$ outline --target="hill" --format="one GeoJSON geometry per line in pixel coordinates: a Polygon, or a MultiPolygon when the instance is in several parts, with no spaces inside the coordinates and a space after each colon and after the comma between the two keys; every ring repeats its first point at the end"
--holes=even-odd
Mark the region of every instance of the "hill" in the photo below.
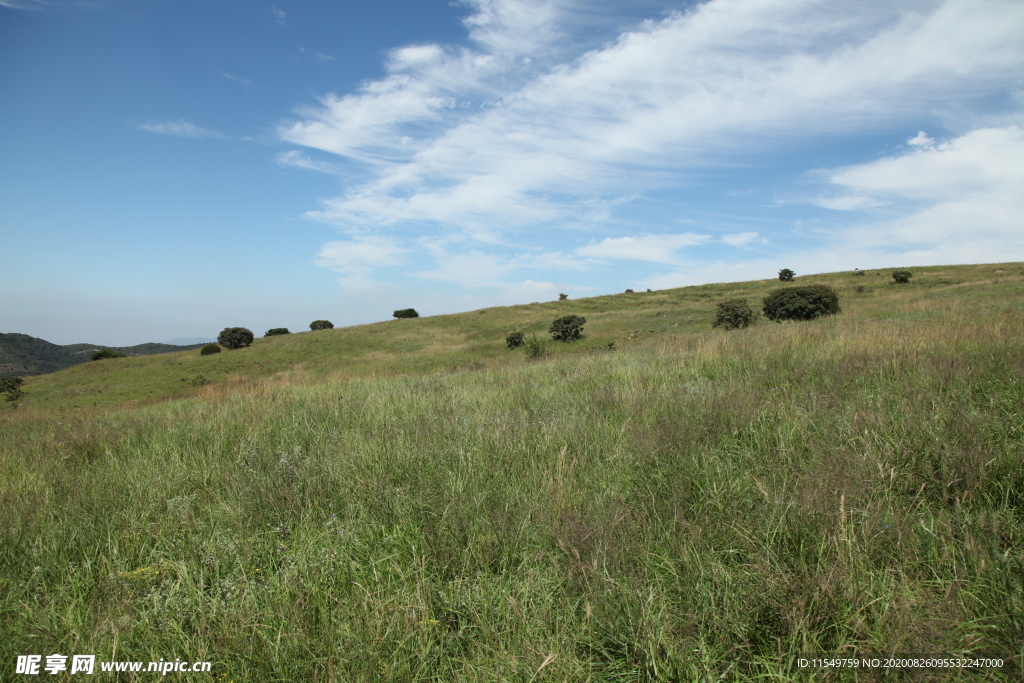
{"type": "MultiPolygon", "coordinates": [[[[93,352],[106,347],[93,344],[85,344],[57,345],[41,339],[18,333],[0,333],[0,376],[31,376],[54,372],[89,361],[93,352]]],[[[139,356],[166,353],[194,348],[202,345],[181,346],[158,343],[146,343],[139,345],[124,347],[109,347],[131,356],[139,356]]]]}
{"type": "MultiPolygon", "coordinates": [[[[583,339],[572,344],[548,343],[548,353],[554,357],[607,351],[609,342],[621,350],[651,338],[687,336],[708,331],[718,301],[741,298],[758,308],[761,298],[784,284],[774,280],[761,280],[501,307],[456,314],[424,317],[258,339],[248,348],[202,357],[195,351],[174,347],[171,352],[81,364],[27,380],[20,406],[55,409],[104,407],[160,400],[270,382],[321,381],[328,378],[378,377],[494,368],[522,361],[522,354],[508,352],[503,341],[508,333],[519,330],[546,340],[552,319],[563,314],[580,314],[588,319],[583,339]]],[[[1021,264],[989,264],[973,266],[944,266],[913,268],[914,277],[909,285],[894,285],[890,270],[865,271],[864,277],[848,272],[798,277],[793,284],[825,283],[836,288],[843,303],[843,321],[879,322],[898,315],[906,305],[920,310],[915,315],[927,317],[952,301],[1012,298],[1024,281],[1021,264]]],[[[64,349],[93,349],[87,345],[74,345],[64,349]]]]}
{"type": "Polygon", "coordinates": [[[767,280],[487,310],[257,340],[252,348],[202,357],[196,351],[88,363],[30,380],[25,406],[0,410],[0,661],[31,653],[95,653],[98,660],[154,661],[172,656],[213,663],[211,678],[238,681],[735,681],[1024,681],[1024,590],[1024,264],[913,268],[913,282],[895,286],[887,274],[831,274],[796,279],[836,286],[844,312],[828,318],[727,331],[709,326],[716,301],[739,296],[755,300],[782,284],[767,280]],[[572,344],[548,343],[549,355],[534,363],[503,345],[508,329],[542,333],[557,313],[587,316],[586,339],[572,344]],[[890,656],[946,658],[948,664],[882,666],[890,656]],[[197,374],[213,383],[181,382],[197,374]]]}

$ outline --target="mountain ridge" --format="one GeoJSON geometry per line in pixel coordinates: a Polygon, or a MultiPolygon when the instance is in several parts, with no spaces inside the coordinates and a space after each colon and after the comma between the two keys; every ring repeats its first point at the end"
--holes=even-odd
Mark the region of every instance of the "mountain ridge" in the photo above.
{"type": "Polygon", "coordinates": [[[87,343],[59,345],[21,333],[0,333],[0,376],[32,376],[51,373],[89,361],[92,353],[99,349],[110,348],[130,356],[139,356],[173,352],[197,348],[203,344],[183,345],[174,345],[151,342],[132,346],[120,347],[111,347],[87,343]]]}

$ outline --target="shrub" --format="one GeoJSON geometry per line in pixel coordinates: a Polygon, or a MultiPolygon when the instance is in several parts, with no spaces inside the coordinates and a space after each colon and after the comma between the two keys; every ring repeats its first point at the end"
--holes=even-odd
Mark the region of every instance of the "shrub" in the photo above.
{"type": "Polygon", "coordinates": [[[127,357],[127,354],[108,348],[104,348],[91,353],[91,360],[95,361],[105,359],[127,357]]]}
{"type": "Polygon", "coordinates": [[[398,319],[407,318],[415,318],[419,317],[418,312],[412,308],[408,308],[394,311],[392,316],[398,319]]]}
{"type": "Polygon", "coordinates": [[[864,293],[865,289],[864,285],[859,285],[855,287],[855,289],[856,293],[860,294],[864,293]]]}
{"type": "Polygon", "coordinates": [[[824,315],[839,314],[840,310],[837,293],[830,287],[818,284],[806,286],[788,288],[774,291],[763,300],[763,310],[766,317],[776,322],[784,320],[809,320],[824,315]]]}
{"type": "Polygon", "coordinates": [[[265,337],[275,336],[282,335],[290,334],[290,331],[286,328],[272,328],[266,332],[265,337]]]}
{"type": "Polygon", "coordinates": [[[192,377],[181,380],[192,386],[203,386],[212,383],[212,381],[201,374],[197,374],[192,377]]]}
{"type": "Polygon", "coordinates": [[[634,293],[634,290],[630,289],[626,289],[625,292],[626,293],[634,293]]]}
{"type": "Polygon", "coordinates": [[[866,275],[866,271],[858,270],[851,274],[854,276],[860,276],[862,277],[866,275]]]}
{"type": "Polygon", "coordinates": [[[210,343],[203,346],[200,351],[200,356],[205,356],[214,354],[219,353],[223,350],[221,348],[218,344],[210,343]]]}
{"type": "Polygon", "coordinates": [[[778,276],[779,281],[789,282],[794,280],[796,273],[790,269],[784,268],[779,271],[778,276]]]}
{"type": "Polygon", "coordinates": [[[757,314],[747,303],[747,299],[738,299],[717,303],[717,312],[712,328],[723,327],[727,330],[740,329],[745,328],[757,321],[757,314]]]}
{"type": "Polygon", "coordinates": [[[549,330],[554,340],[566,342],[576,341],[580,338],[586,320],[583,316],[569,315],[560,317],[554,320],[549,330]]]}
{"type": "Polygon", "coordinates": [[[225,328],[218,336],[217,340],[220,345],[230,350],[238,349],[250,346],[254,340],[254,335],[249,329],[240,327],[234,327],[230,328],[225,328]]]}
{"type": "Polygon", "coordinates": [[[563,301],[568,299],[568,295],[563,293],[560,293],[559,296],[559,301],[563,301]]]}
{"type": "Polygon", "coordinates": [[[524,345],[524,333],[520,331],[509,333],[506,339],[506,344],[508,349],[514,349],[524,345]]]}
{"type": "Polygon", "coordinates": [[[22,397],[24,393],[21,388],[24,382],[23,377],[8,376],[0,377],[0,393],[5,394],[5,401],[12,402],[22,397]]]}
{"type": "Polygon", "coordinates": [[[317,320],[310,323],[310,330],[315,331],[329,329],[333,329],[334,325],[330,321],[326,320],[317,320]]]}
{"type": "Polygon", "coordinates": [[[896,283],[899,284],[909,283],[912,276],[912,272],[904,270],[895,271],[891,274],[896,283]]]}
{"type": "Polygon", "coordinates": [[[525,353],[528,360],[536,360],[542,358],[546,352],[544,342],[537,337],[535,333],[524,341],[525,353]]]}

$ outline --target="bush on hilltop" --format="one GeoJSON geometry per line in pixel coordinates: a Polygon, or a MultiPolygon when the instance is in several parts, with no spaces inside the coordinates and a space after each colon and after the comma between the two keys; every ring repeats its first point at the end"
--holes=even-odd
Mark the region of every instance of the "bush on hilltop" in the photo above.
{"type": "Polygon", "coordinates": [[[779,281],[789,282],[794,280],[796,273],[790,269],[784,268],[779,271],[778,276],[779,281]]]}
{"type": "Polygon", "coordinates": [[[393,317],[397,319],[410,318],[415,318],[419,317],[418,312],[413,308],[406,309],[396,310],[393,313],[393,317]]]}
{"type": "Polygon", "coordinates": [[[817,284],[813,285],[786,288],[772,292],[763,301],[763,311],[765,316],[771,320],[777,322],[784,320],[810,320],[823,315],[831,315],[841,312],[838,300],[838,296],[834,289],[826,285],[817,284]]]}
{"type": "Polygon", "coordinates": [[[254,340],[254,336],[250,329],[239,327],[233,327],[231,328],[225,328],[218,336],[217,342],[226,349],[233,350],[250,346],[254,340]]]}
{"type": "Polygon", "coordinates": [[[717,312],[712,328],[723,327],[727,330],[740,329],[745,328],[756,322],[758,314],[748,305],[746,299],[738,299],[721,302],[717,304],[717,312]]]}
{"type": "Polygon", "coordinates": [[[265,337],[275,336],[282,335],[290,334],[290,331],[286,328],[272,328],[266,332],[265,337]]]}
{"type": "Polygon", "coordinates": [[[223,350],[221,348],[218,344],[210,343],[203,346],[200,351],[200,356],[205,356],[219,353],[223,350]]]}
{"type": "Polygon", "coordinates": [[[902,270],[892,272],[892,277],[897,284],[904,284],[909,282],[913,274],[910,271],[902,270]]]}
{"type": "Polygon", "coordinates": [[[334,328],[334,324],[327,320],[317,320],[312,322],[311,322],[309,326],[311,331],[316,331],[330,329],[334,328]]]}
{"type": "Polygon", "coordinates": [[[554,340],[566,342],[577,341],[580,337],[587,318],[575,315],[566,315],[558,318],[554,320],[549,330],[554,340]]]}
{"type": "Polygon", "coordinates": [[[91,353],[91,360],[95,361],[105,359],[127,357],[127,354],[108,348],[104,348],[91,353]]]}

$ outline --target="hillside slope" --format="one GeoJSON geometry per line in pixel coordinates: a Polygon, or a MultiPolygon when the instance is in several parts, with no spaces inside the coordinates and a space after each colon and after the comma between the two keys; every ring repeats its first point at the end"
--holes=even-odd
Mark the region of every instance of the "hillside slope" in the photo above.
{"type": "MultiPolygon", "coordinates": [[[[58,345],[29,335],[17,333],[0,333],[0,376],[31,376],[54,372],[89,361],[93,352],[106,347],[99,345],[83,343],[67,345],[58,345]]],[[[138,345],[125,347],[108,347],[131,356],[140,356],[173,352],[197,348],[202,345],[178,346],[159,343],[147,343],[138,345]]]]}
{"type": "MultiPolygon", "coordinates": [[[[547,340],[548,353],[554,356],[605,352],[612,341],[619,350],[649,338],[692,334],[708,331],[718,302],[738,298],[748,299],[755,309],[769,292],[788,285],[774,279],[698,286],[495,308],[256,339],[252,347],[203,357],[195,350],[108,360],[80,365],[28,380],[20,406],[55,409],[103,407],[158,400],[267,381],[319,381],[333,377],[354,378],[491,368],[524,361],[521,352],[508,352],[503,341],[509,332],[520,330],[547,340]],[[582,340],[569,344],[551,342],[547,330],[555,316],[578,313],[588,319],[582,340]]],[[[914,276],[910,284],[896,286],[890,277],[892,269],[869,271],[862,277],[848,272],[798,277],[792,285],[822,282],[838,289],[845,319],[869,322],[906,314],[923,318],[938,314],[948,302],[994,297],[1011,302],[1024,291],[1024,263],[912,268],[914,276]]]]}

